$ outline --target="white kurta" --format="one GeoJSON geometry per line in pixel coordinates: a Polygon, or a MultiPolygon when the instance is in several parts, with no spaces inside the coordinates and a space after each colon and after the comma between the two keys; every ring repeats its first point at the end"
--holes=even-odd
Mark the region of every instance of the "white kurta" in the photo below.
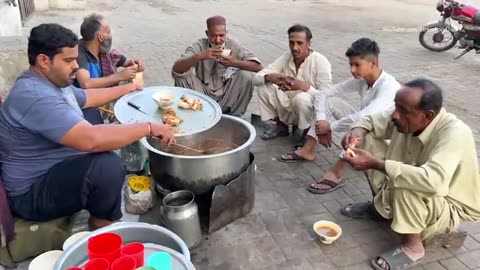
{"type": "Polygon", "coordinates": [[[278,117],[282,123],[296,125],[301,129],[305,129],[309,127],[314,119],[314,105],[315,93],[329,88],[332,84],[331,65],[327,58],[318,52],[311,51],[309,55],[297,70],[291,53],[287,51],[267,67],[256,74],[253,81],[257,88],[260,106],[260,113],[263,121],[269,120],[278,117]],[[280,91],[277,86],[271,83],[265,83],[265,75],[273,73],[278,73],[294,77],[299,80],[309,83],[311,87],[307,92],[299,91],[280,91]]]}

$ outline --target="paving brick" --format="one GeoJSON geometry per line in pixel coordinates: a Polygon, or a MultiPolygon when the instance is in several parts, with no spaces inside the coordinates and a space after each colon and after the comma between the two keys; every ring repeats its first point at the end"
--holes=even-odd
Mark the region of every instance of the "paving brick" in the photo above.
{"type": "Polygon", "coordinates": [[[442,260],[441,259],[440,264],[444,267],[449,270],[468,270],[468,268],[460,261],[456,258],[449,258],[451,259],[442,260]]]}
{"type": "Polygon", "coordinates": [[[480,267],[480,250],[476,250],[478,251],[473,251],[466,253],[458,255],[457,256],[458,259],[465,265],[469,268],[471,269],[475,268],[480,267]]]}
{"type": "Polygon", "coordinates": [[[329,252],[325,253],[325,255],[334,266],[338,267],[342,267],[355,264],[360,263],[368,259],[368,255],[364,253],[363,249],[360,247],[354,247],[356,248],[345,249],[340,252],[329,252]],[[350,254],[346,257],[345,254],[350,254]]]}
{"type": "Polygon", "coordinates": [[[445,268],[440,264],[438,262],[434,262],[432,263],[428,263],[430,264],[423,265],[423,269],[426,270],[443,270],[447,269],[445,268]]]}

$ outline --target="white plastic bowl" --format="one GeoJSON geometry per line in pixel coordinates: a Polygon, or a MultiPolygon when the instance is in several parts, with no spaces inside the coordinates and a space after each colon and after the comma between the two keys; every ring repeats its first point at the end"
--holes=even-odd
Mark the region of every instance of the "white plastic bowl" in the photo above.
{"type": "Polygon", "coordinates": [[[59,250],[52,250],[41,254],[31,261],[31,262],[28,267],[28,270],[53,270],[54,266],[58,259],[63,253],[63,251],[59,250]]]}
{"type": "Polygon", "coordinates": [[[330,244],[332,243],[340,237],[342,233],[342,230],[340,226],[333,222],[324,220],[320,220],[320,221],[315,222],[313,226],[313,229],[315,232],[319,237],[320,241],[326,244],[330,244]],[[317,230],[322,227],[327,227],[334,230],[336,232],[335,236],[330,236],[322,234],[317,230]]]}
{"type": "Polygon", "coordinates": [[[152,94],[152,97],[160,109],[166,109],[172,106],[174,102],[175,96],[175,94],[168,92],[160,91],[152,94]]]}
{"type": "Polygon", "coordinates": [[[70,236],[70,237],[66,239],[63,245],[63,249],[64,251],[68,249],[68,247],[69,247],[73,244],[87,235],[91,234],[90,233],[89,231],[82,231],[84,232],[79,232],[70,236]]]}

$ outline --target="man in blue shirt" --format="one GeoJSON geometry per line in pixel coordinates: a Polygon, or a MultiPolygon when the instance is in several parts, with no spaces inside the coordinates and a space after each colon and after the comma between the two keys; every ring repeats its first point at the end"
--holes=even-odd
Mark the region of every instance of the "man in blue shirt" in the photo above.
{"type": "MultiPolygon", "coordinates": [[[[79,55],[77,59],[79,70],[74,85],[84,89],[109,87],[118,85],[120,82],[129,80],[135,78],[137,72],[144,72],[144,65],[141,61],[137,60],[128,59],[123,55],[112,49],[112,36],[111,29],[107,21],[101,15],[95,14],[91,14],[85,18],[80,28],[82,38],[79,43],[79,55]],[[117,72],[118,67],[124,67],[124,69],[117,72]]],[[[97,108],[90,108],[83,111],[86,119],[93,124],[102,124],[103,120],[97,108]]]]}
{"type": "Polygon", "coordinates": [[[95,108],[118,98],[130,92],[138,90],[139,86],[134,83],[114,87],[84,90],[71,86],[78,68],[76,60],[78,55],[78,38],[72,31],[57,24],[42,24],[32,29],[28,43],[28,54],[30,69],[19,76],[13,86],[7,98],[0,108],[0,153],[1,175],[7,191],[11,208],[16,215],[28,220],[43,221],[71,215],[83,209],[87,209],[91,216],[89,222],[91,229],[103,227],[121,218],[121,190],[125,175],[125,170],[120,158],[111,151],[126,146],[146,136],[158,136],[165,143],[174,142],[173,133],[170,128],[162,124],[140,123],[124,125],[116,124],[92,125],[84,119],[81,109],[95,108]]]}

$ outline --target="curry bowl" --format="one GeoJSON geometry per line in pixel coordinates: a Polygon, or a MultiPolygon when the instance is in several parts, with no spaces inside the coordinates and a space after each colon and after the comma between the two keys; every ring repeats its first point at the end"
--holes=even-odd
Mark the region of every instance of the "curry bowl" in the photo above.
{"type": "Polygon", "coordinates": [[[332,243],[340,237],[342,233],[342,230],[340,226],[333,222],[324,220],[316,221],[313,225],[313,229],[318,236],[321,242],[325,243],[326,244],[330,244],[332,243]]]}
{"type": "Polygon", "coordinates": [[[170,92],[160,91],[159,91],[152,94],[152,97],[155,102],[160,109],[166,109],[170,107],[174,104],[175,98],[175,94],[170,92]]]}

